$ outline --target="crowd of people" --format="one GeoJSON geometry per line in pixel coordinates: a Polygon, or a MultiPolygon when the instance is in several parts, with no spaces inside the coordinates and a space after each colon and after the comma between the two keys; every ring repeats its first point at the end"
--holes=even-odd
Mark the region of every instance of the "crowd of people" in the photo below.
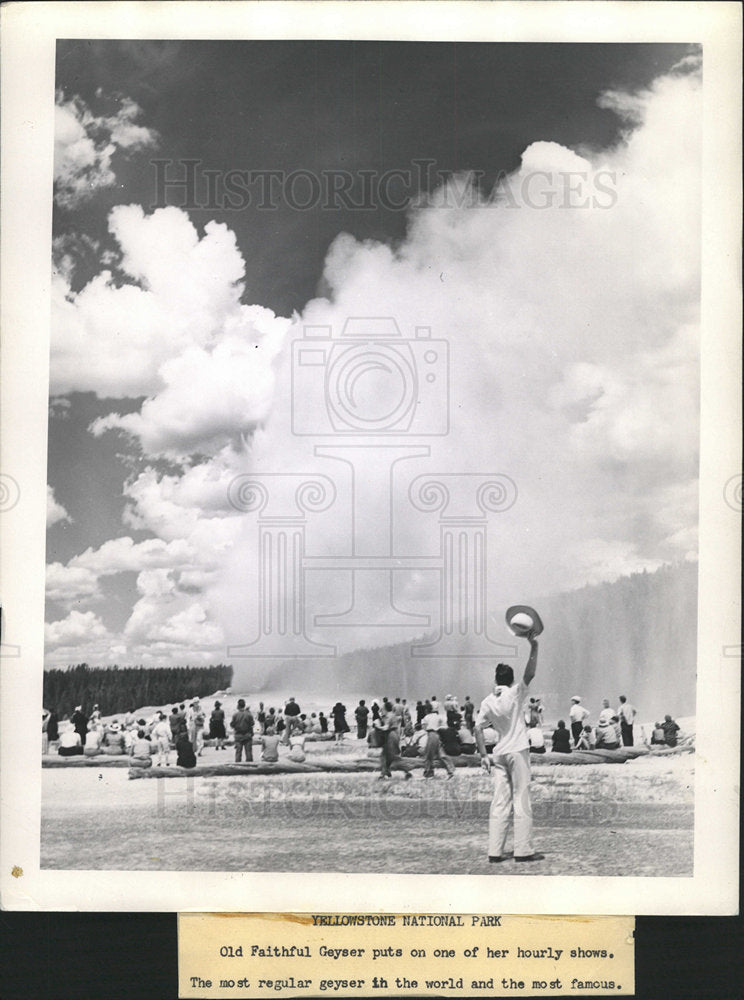
{"type": "MultiPolygon", "coordinates": [[[[617,709],[612,709],[609,699],[604,699],[594,728],[590,722],[590,712],[582,703],[582,698],[577,695],[572,697],[569,713],[570,730],[563,719],[559,720],[551,738],[551,752],[567,754],[574,750],[617,749],[634,746],[636,710],[624,694],[619,696],[617,709]]],[[[525,715],[531,754],[545,754],[546,748],[542,725],[542,708],[539,698],[531,697],[525,715]]],[[[671,716],[667,714],[664,723],[656,723],[650,737],[643,731],[642,742],[647,745],[677,746],[680,729],[671,716]]]]}
{"type": "MultiPolygon", "coordinates": [[[[352,730],[347,720],[347,707],[338,700],[328,712],[303,712],[296,698],[291,696],[281,708],[267,707],[260,701],[255,711],[241,698],[229,720],[221,701],[216,700],[209,715],[198,698],[173,706],[169,714],[159,710],[146,718],[132,711],[104,723],[98,704],[87,717],[79,704],[62,730],[56,711],[42,712],[42,750],[45,754],[56,748],[60,756],[128,755],[132,767],[171,766],[194,768],[208,740],[218,753],[233,745],[235,762],[254,761],[254,746],[263,762],[279,762],[281,747],[290,761],[304,762],[307,740],[328,739],[340,744],[352,730]]],[[[455,771],[450,757],[476,754],[476,706],[468,695],[462,704],[450,693],[440,702],[436,695],[409,704],[406,698],[361,699],[353,711],[356,738],[372,749],[380,749],[380,780],[391,777],[393,764],[410,779],[410,758],[424,758],[424,777],[432,777],[438,763],[451,778],[455,771]]],[[[570,699],[569,724],[559,719],[550,739],[550,751],[567,755],[575,750],[616,749],[634,745],[636,710],[622,694],[614,711],[605,698],[595,726],[591,725],[589,712],[578,695],[570,699]]],[[[542,698],[530,697],[523,711],[531,755],[547,753],[542,698]]],[[[649,739],[643,738],[650,745],[674,747],[678,742],[679,726],[668,714],[663,722],[656,722],[649,739]]],[[[489,752],[498,741],[498,733],[485,727],[484,738],[489,752]]]]}

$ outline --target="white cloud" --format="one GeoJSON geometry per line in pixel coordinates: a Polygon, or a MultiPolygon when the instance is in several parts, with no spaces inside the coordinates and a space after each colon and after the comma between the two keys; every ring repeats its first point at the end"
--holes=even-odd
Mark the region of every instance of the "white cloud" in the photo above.
{"type": "Polygon", "coordinates": [[[66,521],[70,523],[71,519],[65,508],[56,501],[52,487],[47,484],[47,528],[57,523],[66,521]]]}
{"type": "Polygon", "coordinates": [[[225,641],[220,626],[209,621],[207,612],[199,601],[181,591],[173,573],[164,569],[144,571],[138,575],[137,586],[141,596],[133,608],[132,614],[125,627],[124,634],[130,642],[139,643],[161,642],[170,643],[184,651],[218,646],[225,641]]]}
{"type": "Polygon", "coordinates": [[[91,611],[81,612],[73,609],[65,619],[46,624],[45,629],[45,644],[47,649],[55,649],[59,647],[78,647],[94,641],[107,639],[108,633],[106,628],[98,616],[91,611]]]}
{"type": "Polygon", "coordinates": [[[125,572],[137,572],[147,569],[190,567],[194,557],[194,552],[185,539],[177,539],[169,543],[159,539],[148,539],[137,544],[129,537],[120,537],[108,541],[97,549],[88,549],[71,559],[69,565],[73,567],[82,567],[101,576],[125,572]]]}
{"type": "Polygon", "coordinates": [[[59,562],[55,562],[47,565],[46,570],[46,599],[64,604],[69,604],[100,599],[101,594],[98,585],[98,578],[96,574],[86,567],[65,565],[59,562]]]}
{"type": "Polygon", "coordinates": [[[69,279],[60,271],[53,280],[53,322],[51,376],[53,392],[92,391],[105,398],[148,396],[140,412],[123,416],[113,413],[93,423],[94,434],[117,428],[137,438],[147,454],[180,457],[197,452],[213,454],[230,442],[236,447],[268,413],[274,387],[274,362],[291,322],[262,307],[241,304],[245,266],[233,233],[225,225],[209,222],[201,238],[185,213],[175,208],[158,209],[149,216],[134,205],[113,208],[108,223],[120,249],[119,267],[127,282],[117,282],[111,271],[103,270],[77,293],[72,293],[69,279]]]}
{"type": "Polygon", "coordinates": [[[142,111],[130,98],[122,97],[117,114],[96,116],[78,96],[66,101],[60,92],[56,96],[55,119],[55,144],[54,163],[55,201],[64,208],[74,208],[89,199],[99,189],[111,186],[117,181],[111,160],[117,152],[138,150],[156,144],[157,133],[136,123],[142,111]]]}
{"type": "MultiPolygon", "coordinates": [[[[49,600],[68,604],[101,599],[99,581],[102,577],[113,576],[121,573],[160,569],[193,570],[196,558],[196,552],[185,538],[177,538],[170,542],[157,538],[135,543],[130,536],[109,540],[97,549],[90,548],[70,559],[66,565],[57,562],[47,565],[46,582],[46,593],[49,600]]],[[[207,562],[202,569],[209,569],[211,564],[207,562]]],[[[205,558],[209,560],[209,554],[205,551],[205,558]]]]}

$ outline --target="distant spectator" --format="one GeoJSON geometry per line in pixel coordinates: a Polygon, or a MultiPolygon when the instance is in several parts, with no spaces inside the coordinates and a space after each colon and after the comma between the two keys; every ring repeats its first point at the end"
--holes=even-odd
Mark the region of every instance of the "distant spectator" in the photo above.
{"type": "Polygon", "coordinates": [[[402,750],[402,755],[406,757],[419,757],[424,755],[424,747],[426,743],[427,735],[421,724],[416,724],[415,728],[413,733],[402,750]]]}
{"type": "Polygon", "coordinates": [[[186,730],[185,729],[180,732],[176,745],[177,759],[177,766],[188,769],[192,769],[196,767],[196,757],[191,743],[188,738],[186,730]]]}
{"type": "Polygon", "coordinates": [[[261,739],[262,751],[261,757],[263,761],[274,763],[279,761],[279,753],[280,737],[276,734],[273,726],[267,725],[266,731],[261,739]]]}
{"type": "Polygon", "coordinates": [[[552,752],[566,754],[571,753],[571,734],[567,728],[564,720],[559,720],[557,726],[552,735],[552,752]]]}
{"type": "Polygon", "coordinates": [[[446,713],[447,727],[451,729],[456,734],[462,720],[462,716],[459,710],[456,706],[452,705],[446,709],[446,713]]]}
{"type": "Polygon", "coordinates": [[[106,755],[113,756],[120,755],[125,753],[125,740],[118,720],[114,719],[110,723],[105,732],[103,739],[103,748],[106,755]]]}
{"type": "Polygon", "coordinates": [[[174,745],[176,744],[182,733],[186,736],[186,724],[185,717],[180,712],[178,706],[173,706],[171,713],[168,720],[171,732],[171,738],[174,745]]]}
{"type": "Polygon", "coordinates": [[[395,729],[396,724],[390,703],[385,699],[378,718],[374,720],[373,725],[376,735],[376,745],[381,748],[380,759],[380,769],[379,780],[392,777],[390,766],[392,759],[392,747],[389,741],[391,731],[395,729]]]}
{"type": "Polygon", "coordinates": [[[83,755],[83,748],[81,738],[79,732],[74,728],[70,727],[61,734],[59,743],[58,754],[63,757],[72,756],[83,755]]]}
{"type": "Polygon", "coordinates": [[[232,718],[231,725],[234,732],[235,750],[235,762],[240,762],[244,751],[246,762],[253,762],[252,746],[254,727],[254,717],[246,706],[245,700],[241,698],[237,704],[237,709],[232,718]]]}
{"type": "Polygon", "coordinates": [[[620,743],[619,724],[613,721],[613,716],[610,710],[610,715],[607,716],[600,713],[600,721],[597,726],[595,734],[595,749],[615,750],[620,748],[620,743]]]}
{"type": "Polygon", "coordinates": [[[160,766],[164,765],[169,767],[170,739],[170,726],[163,712],[157,712],[157,720],[152,731],[153,744],[157,755],[157,764],[160,766]]]}
{"type": "Polygon", "coordinates": [[[666,741],[665,734],[662,722],[656,721],[654,725],[650,742],[653,745],[666,745],[666,741]]]}
{"type": "Polygon", "coordinates": [[[678,733],[680,732],[680,728],[670,715],[666,715],[662,727],[664,735],[664,741],[667,747],[676,747],[678,743],[678,733]]]}
{"type": "Polygon", "coordinates": [[[59,727],[58,714],[53,708],[48,715],[46,731],[49,744],[56,743],[59,739],[59,727]]]}
{"type": "MultiPolygon", "coordinates": [[[[449,725],[439,728],[439,735],[443,753],[449,757],[460,755],[460,742],[458,737],[457,730],[453,725],[449,725]]],[[[457,718],[460,719],[459,713],[455,713],[457,718]]],[[[459,721],[457,725],[459,729],[459,721]]]]}
{"type": "Polygon", "coordinates": [[[49,749],[48,724],[50,713],[45,708],[42,712],[42,755],[46,755],[49,749]]]}
{"type": "Polygon", "coordinates": [[[87,731],[88,717],[83,713],[82,706],[77,705],[71,717],[71,722],[73,727],[80,737],[81,745],[85,746],[87,731]]]}
{"type": "Polygon", "coordinates": [[[294,730],[298,727],[299,717],[301,713],[301,709],[294,697],[290,697],[287,702],[284,709],[284,716],[285,726],[283,738],[286,743],[289,743],[289,738],[294,730]]]}
{"type": "Polygon", "coordinates": [[[93,717],[91,717],[84,747],[84,755],[88,758],[102,754],[101,744],[103,736],[102,732],[95,723],[93,717]]]}
{"type": "Polygon", "coordinates": [[[541,727],[544,710],[538,697],[530,697],[525,710],[525,721],[528,728],[541,727]]]}
{"type": "Polygon", "coordinates": [[[472,733],[474,728],[474,717],[475,707],[471,700],[469,695],[464,698],[463,711],[465,723],[469,731],[472,733]]]}
{"type": "Polygon", "coordinates": [[[580,696],[574,696],[570,699],[572,703],[569,713],[572,737],[575,744],[577,743],[589,714],[588,710],[582,705],[580,696]]]}
{"type": "Polygon", "coordinates": [[[318,720],[320,728],[321,734],[328,734],[328,719],[321,710],[318,715],[318,720]]]}
{"type": "Polygon", "coordinates": [[[628,702],[624,695],[619,695],[619,707],[617,713],[620,723],[622,744],[625,746],[634,746],[634,722],[636,714],[636,710],[634,706],[628,702]]]}
{"type": "Polygon", "coordinates": [[[602,708],[600,711],[598,719],[598,725],[606,725],[611,723],[614,713],[610,706],[610,703],[608,699],[603,699],[602,708]]]}
{"type": "MultiPolygon", "coordinates": [[[[425,763],[424,778],[434,778],[434,765],[438,761],[443,765],[447,772],[448,779],[454,777],[454,766],[448,756],[443,752],[440,735],[441,724],[442,720],[439,711],[433,711],[425,716],[422,724],[427,733],[427,737],[424,752],[425,763]]],[[[435,697],[432,702],[436,701],[435,697]]]]}
{"type": "Polygon", "coordinates": [[[210,738],[216,741],[216,750],[224,750],[226,741],[225,714],[220,701],[216,700],[212,711],[210,715],[210,738]]]}
{"type": "Polygon", "coordinates": [[[418,700],[416,704],[416,723],[420,725],[426,713],[425,707],[422,701],[418,700]]]}
{"type": "Polygon", "coordinates": [[[403,708],[402,727],[402,732],[406,737],[410,737],[413,733],[413,722],[411,712],[406,699],[403,697],[402,704],[403,708]]]}
{"type": "Polygon", "coordinates": [[[152,744],[144,729],[140,727],[137,731],[135,740],[133,741],[130,757],[130,766],[140,768],[148,768],[152,766],[152,744]]]}
{"type": "Polygon", "coordinates": [[[527,734],[529,742],[529,747],[530,753],[540,755],[545,754],[546,750],[544,736],[541,726],[533,726],[527,728],[527,734]]]}
{"type": "Polygon", "coordinates": [[[582,731],[576,746],[577,749],[586,750],[591,750],[595,748],[595,740],[593,731],[591,725],[585,725],[582,731]]]}
{"type": "Polygon", "coordinates": [[[339,701],[334,705],[332,710],[335,738],[337,742],[341,742],[345,733],[350,731],[346,718],[346,707],[339,701]]]}
{"type": "Polygon", "coordinates": [[[193,701],[191,706],[193,733],[194,733],[193,742],[194,750],[197,757],[202,755],[204,744],[204,729],[206,722],[206,716],[198,698],[193,701]]]}
{"type": "Polygon", "coordinates": [[[304,733],[300,732],[295,732],[290,738],[290,749],[288,757],[291,761],[298,763],[304,762],[306,758],[305,753],[305,742],[306,738],[304,733]]]}
{"type": "Polygon", "coordinates": [[[460,747],[460,753],[467,755],[475,754],[476,750],[476,742],[474,734],[468,726],[466,720],[462,720],[457,735],[460,747]]]}
{"type": "Polygon", "coordinates": [[[367,734],[369,710],[366,705],[364,699],[361,699],[355,711],[355,715],[357,726],[357,739],[365,739],[367,734]]]}

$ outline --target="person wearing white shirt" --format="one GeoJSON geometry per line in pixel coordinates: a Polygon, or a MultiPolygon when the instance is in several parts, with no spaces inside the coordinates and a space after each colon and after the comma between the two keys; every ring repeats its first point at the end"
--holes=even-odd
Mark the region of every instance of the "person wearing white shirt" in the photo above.
{"type": "MultiPolygon", "coordinates": [[[[454,766],[449,758],[442,749],[439,730],[445,727],[446,721],[437,709],[425,715],[422,721],[422,726],[427,735],[424,747],[424,758],[425,762],[424,773],[424,778],[434,778],[434,766],[436,761],[440,761],[446,770],[448,779],[454,778],[454,766]]],[[[433,704],[437,699],[433,699],[433,704]]]]}
{"type": "Polygon", "coordinates": [[[544,736],[542,729],[538,726],[528,728],[528,736],[530,752],[536,754],[544,754],[546,751],[544,736]]]}
{"type": "Polygon", "coordinates": [[[571,700],[572,703],[569,712],[570,725],[572,737],[575,745],[577,745],[589,714],[588,710],[582,705],[580,696],[573,696],[571,700]]]}
{"type": "Polygon", "coordinates": [[[96,756],[102,753],[101,745],[102,737],[102,733],[92,718],[91,718],[84,748],[84,756],[89,757],[96,756]]]}
{"type": "Polygon", "coordinates": [[[151,731],[151,736],[154,742],[157,756],[156,764],[160,766],[164,765],[168,767],[170,763],[169,758],[171,729],[164,713],[158,711],[156,721],[151,731]]]}
{"type": "Polygon", "coordinates": [[[629,703],[624,695],[620,695],[617,714],[620,724],[622,742],[623,746],[634,746],[634,736],[633,729],[636,710],[633,705],[629,703]]]}
{"type": "Polygon", "coordinates": [[[610,703],[608,699],[604,699],[602,708],[599,714],[598,721],[598,726],[607,726],[611,724],[615,712],[610,708],[610,703]]]}
{"type": "Polygon", "coordinates": [[[532,631],[525,635],[530,645],[530,652],[521,683],[514,684],[514,673],[511,665],[497,664],[494,690],[481,703],[476,722],[475,735],[483,767],[494,775],[494,790],[489,816],[488,854],[490,863],[503,861],[506,838],[512,814],[514,829],[514,860],[519,862],[540,860],[544,857],[534,851],[532,836],[533,826],[530,786],[531,774],[529,755],[529,740],[524,717],[524,707],[528,688],[536,673],[539,642],[532,631]],[[487,754],[483,730],[488,727],[494,728],[499,737],[491,758],[487,754]]]}
{"type": "Polygon", "coordinates": [[[61,756],[74,756],[83,754],[83,747],[81,738],[79,732],[71,726],[60,734],[58,753],[61,756]]]}

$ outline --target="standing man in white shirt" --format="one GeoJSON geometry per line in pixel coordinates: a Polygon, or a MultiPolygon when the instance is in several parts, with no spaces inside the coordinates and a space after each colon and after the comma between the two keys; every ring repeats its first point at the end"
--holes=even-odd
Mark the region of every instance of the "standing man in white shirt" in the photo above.
{"type": "Polygon", "coordinates": [[[582,705],[580,696],[573,696],[571,700],[572,704],[569,713],[572,737],[574,742],[574,746],[577,746],[589,714],[588,710],[582,705]]]}
{"type": "Polygon", "coordinates": [[[528,735],[524,717],[525,701],[529,685],[535,676],[538,656],[538,641],[532,631],[525,635],[530,645],[530,653],[521,682],[515,684],[513,667],[501,663],[496,666],[494,690],[481,703],[476,722],[475,736],[483,767],[494,775],[494,792],[490,809],[488,846],[489,862],[495,863],[503,861],[506,838],[512,813],[514,817],[514,861],[521,862],[542,860],[544,856],[534,851],[532,836],[533,828],[530,788],[531,776],[528,735]],[[486,751],[483,729],[492,727],[500,737],[490,758],[486,751]]]}
{"type": "Polygon", "coordinates": [[[619,699],[619,705],[617,713],[620,723],[622,742],[623,746],[634,746],[634,734],[633,729],[636,710],[633,705],[628,702],[626,696],[620,694],[619,699]]]}

